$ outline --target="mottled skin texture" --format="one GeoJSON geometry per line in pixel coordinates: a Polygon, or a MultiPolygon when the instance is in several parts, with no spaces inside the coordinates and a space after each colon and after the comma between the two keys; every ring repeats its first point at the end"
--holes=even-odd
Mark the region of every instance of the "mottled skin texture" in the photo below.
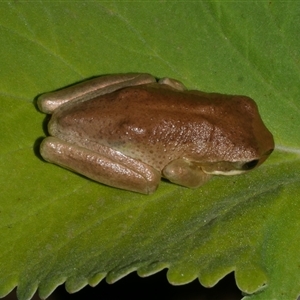
{"type": "Polygon", "coordinates": [[[165,84],[155,83],[148,83],[135,86],[125,87],[89,100],[69,102],[58,107],[54,112],[48,126],[50,135],[68,143],[90,150],[95,153],[102,153],[105,146],[134,159],[143,162],[156,172],[176,183],[193,187],[203,184],[210,176],[204,173],[220,174],[237,174],[259,165],[267,158],[274,148],[274,143],[272,135],[262,122],[255,103],[250,97],[225,95],[214,93],[205,93],[198,91],[185,91],[177,90],[165,84]],[[203,179],[197,180],[201,175],[203,179]]]}

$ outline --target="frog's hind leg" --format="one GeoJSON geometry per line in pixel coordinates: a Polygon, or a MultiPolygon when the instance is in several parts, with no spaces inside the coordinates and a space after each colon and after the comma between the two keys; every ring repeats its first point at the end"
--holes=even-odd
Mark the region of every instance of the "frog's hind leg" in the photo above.
{"type": "Polygon", "coordinates": [[[166,77],[164,78],[162,78],[158,80],[159,85],[160,84],[164,84],[169,86],[175,89],[180,91],[184,91],[187,90],[187,89],[182,82],[178,81],[178,80],[166,77]]]}
{"type": "Polygon", "coordinates": [[[63,104],[67,102],[74,101],[84,101],[106,94],[111,93],[117,90],[125,87],[138,85],[152,83],[156,82],[156,79],[152,75],[144,73],[129,73],[123,74],[107,75],[93,78],[76,84],[53,92],[43,94],[37,98],[37,103],[38,107],[41,111],[45,113],[50,114],[58,107],[63,104]]]}
{"type": "Polygon", "coordinates": [[[128,157],[117,151],[104,146],[99,146],[99,153],[81,147],[58,139],[54,137],[49,137],[44,139],[40,147],[40,153],[45,160],[76,172],[101,183],[111,186],[145,194],[152,194],[157,188],[161,178],[161,173],[150,166],[139,161],[128,157]]]}

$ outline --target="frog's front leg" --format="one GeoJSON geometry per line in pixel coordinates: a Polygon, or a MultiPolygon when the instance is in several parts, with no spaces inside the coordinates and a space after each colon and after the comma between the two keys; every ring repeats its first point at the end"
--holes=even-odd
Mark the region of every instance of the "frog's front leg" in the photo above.
{"type": "Polygon", "coordinates": [[[156,78],[149,74],[137,73],[129,73],[125,74],[119,74],[102,76],[93,78],[54,92],[46,93],[38,97],[37,103],[38,107],[41,111],[45,113],[50,114],[58,107],[63,104],[70,101],[85,101],[106,94],[111,93],[117,90],[125,87],[145,84],[158,82],[154,79],[156,78]]]}
{"type": "Polygon", "coordinates": [[[40,149],[41,154],[44,159],[50,162],[84,175],[87,177],[104,184],[115,187],[145,194],[151,194],[156,190],[161,178],[161,173],[150,166],[139,161],[126,156],[120,152],[104,146],[99,146],[98,153],[73,144],[66,142],[54,137],[48,137],[42,141],[40,149]]]}
{"type": "Polygon", "coordinates": [[[176,159],[167,165],[162,171],[163,176],[172,182],[183,186],[191,188],[195,188],[200,186],[207,182],[212,176],[203,172],[200,165],[189,161],[184,159],[176,159]]]}

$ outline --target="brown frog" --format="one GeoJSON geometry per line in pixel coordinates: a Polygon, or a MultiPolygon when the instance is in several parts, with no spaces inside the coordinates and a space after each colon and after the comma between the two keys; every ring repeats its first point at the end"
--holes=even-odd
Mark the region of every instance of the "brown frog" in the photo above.
{"type": "Polygon", "coordinates": [[[162,176],[175,184],[193,188],[200,186],[210,179],[212,175],[234,175],[244,173],[258,166],[265,161],[274,149],[273,136],[265,126],[260,116],[255,102],[250,97],[218,94],[186,89],[182,83],[173,79],[165,78],[158,81],[149,74],[130,73],[97,77],[64,89],[39,96],[38,106],[41,111],[52,114],[48,127],[50,136],[44,139],[40,148],[42,157],[46,160],[86,176],[96,181],[112,186],[146,194],[154,193],[162,176]]]}

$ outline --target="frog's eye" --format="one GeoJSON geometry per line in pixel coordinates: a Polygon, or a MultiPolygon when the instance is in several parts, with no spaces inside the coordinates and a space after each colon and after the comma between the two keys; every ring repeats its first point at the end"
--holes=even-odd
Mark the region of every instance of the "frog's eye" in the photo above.
{"type": "Polygon", "coordinates": [[[238,168],[235,168],[243,171],[247,171],[252,169],[264,162],[272,152],[273,151],[273,147],[272,149],[270,149],[262,155],[261,155],[260,159],[255,159],[247,162],[241,163],[243,164],[237,163],[236,167],[238,168]]]}
{"type": "Polygon", "coordinates": [[[260,160],[256,159],[251,161],[250,161],[243,164],[241,168],[241,170],[250,170],[256,167],[259,161],[260,160]]]}

